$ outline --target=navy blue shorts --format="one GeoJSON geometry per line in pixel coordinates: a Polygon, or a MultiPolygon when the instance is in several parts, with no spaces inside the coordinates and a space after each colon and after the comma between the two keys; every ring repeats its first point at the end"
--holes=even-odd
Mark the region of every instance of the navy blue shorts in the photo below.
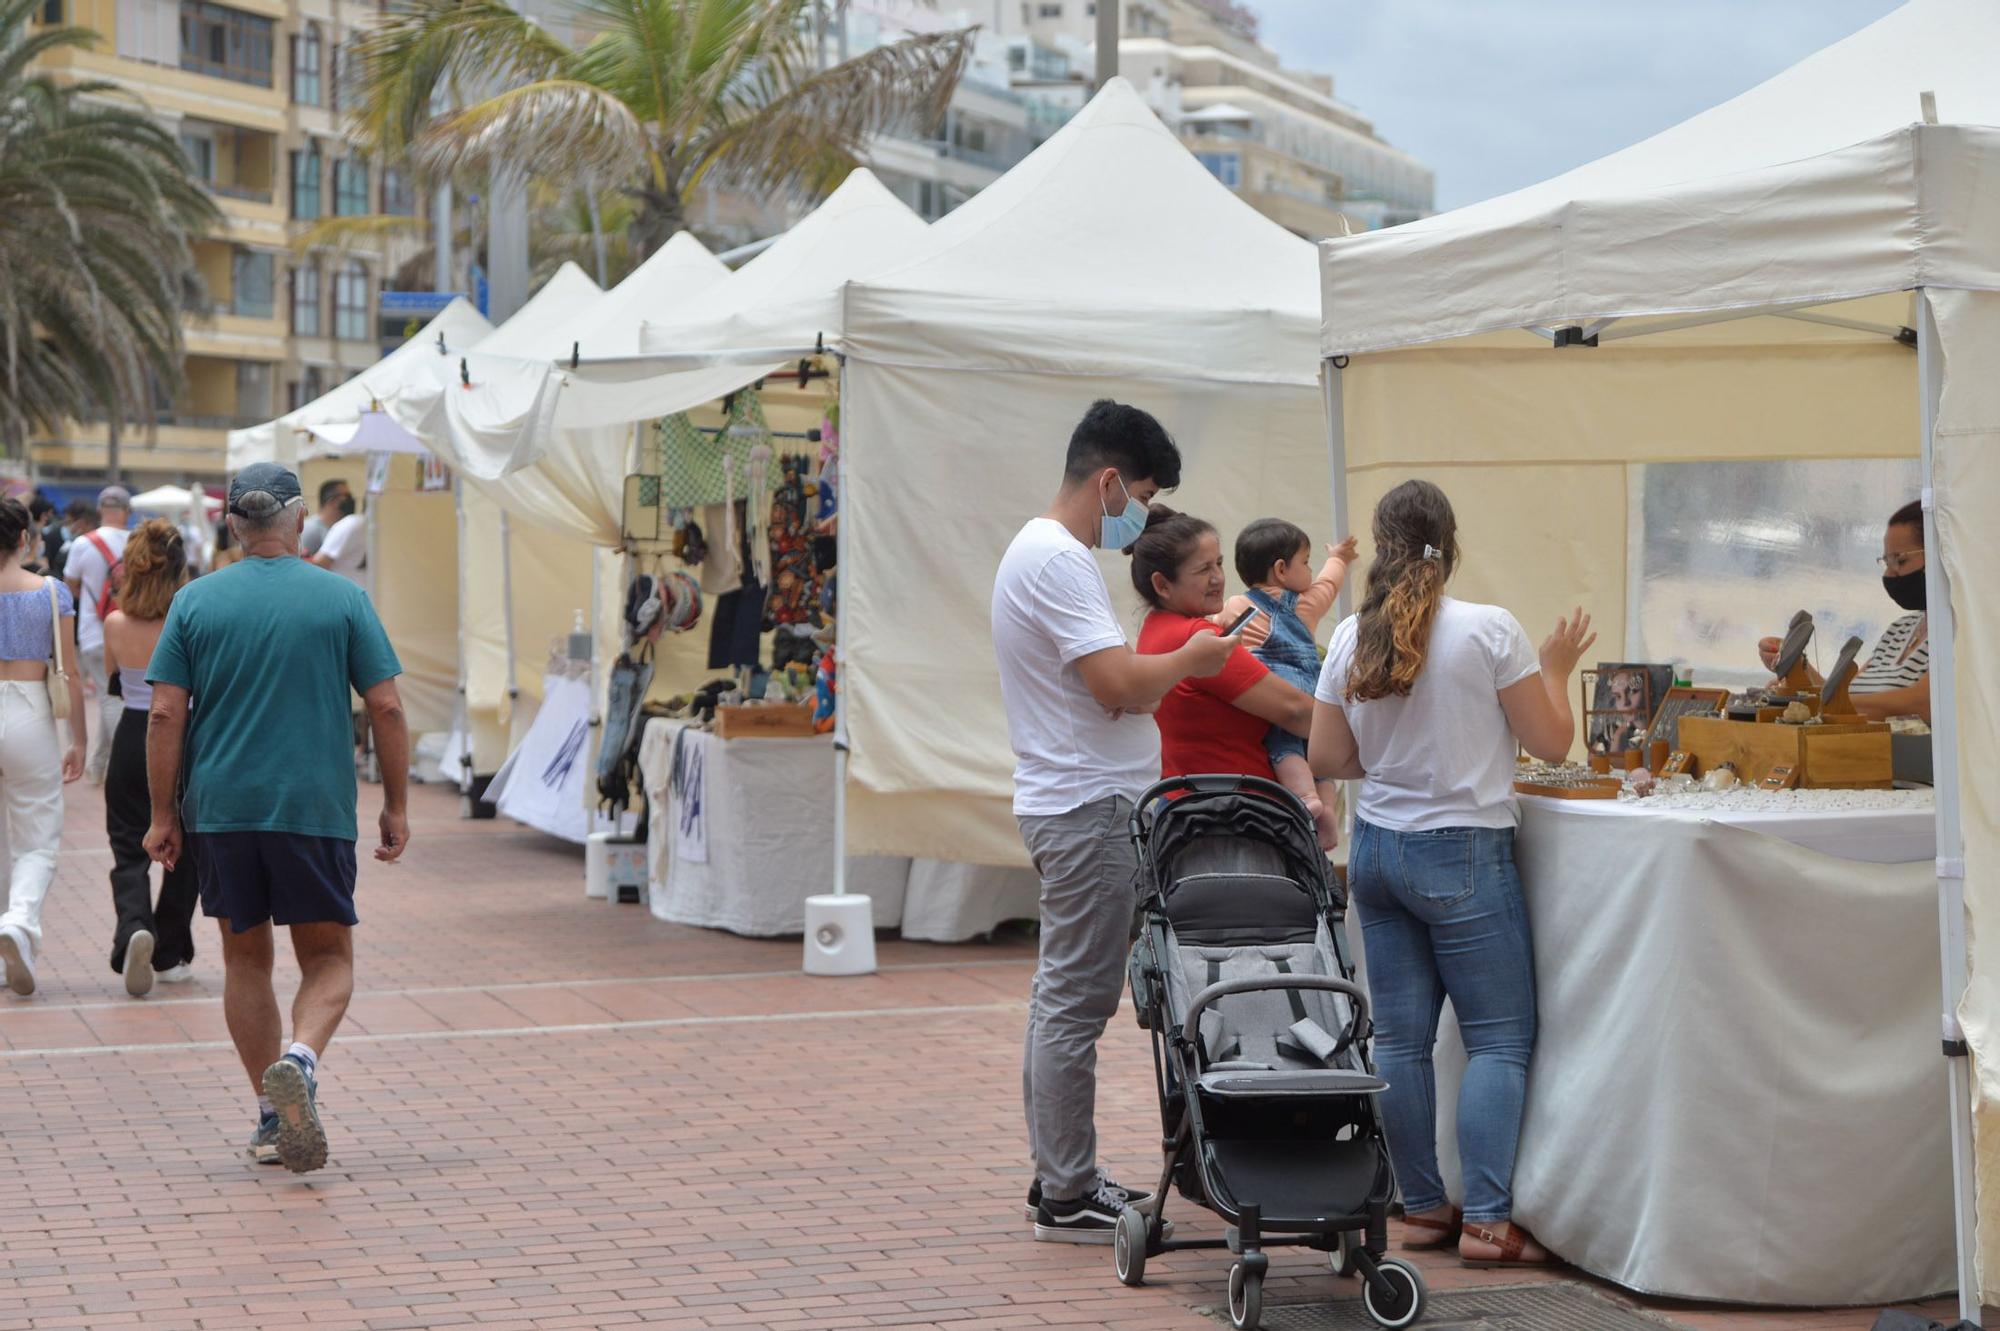
{"type": "Polygon", "coordinates": [[[265,831],[200,833],[201,852],[197,863],[202,909],[207,917],[228,919],[233,933],[241,933],[268,920],[280,925],[328,922],[352,926],[358,923],[354,902],[357,867],[354,841],[265,831]]]}

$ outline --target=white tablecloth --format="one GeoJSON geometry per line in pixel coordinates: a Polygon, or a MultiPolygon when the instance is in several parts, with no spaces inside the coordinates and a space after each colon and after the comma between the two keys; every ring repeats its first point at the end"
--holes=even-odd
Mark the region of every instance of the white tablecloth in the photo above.
{"type": "MultiPolygon", "coordinates": [[[[639,763],[649,803],[650,905],[658,918],[756,936],[798,935],[804,928],[804,898],[833,889],[833,803],[835,768],[833,746],[828,738],[722,740],[672,720],[652,719],[644,732],[639,763]],[[675,850],[682,809],[670,790],[674,741],[684,732],[699,754],[703,773],[706,862],[691,862],[675,850]]],[[[871,857],[849,857],[848,890],[870,896],[877,928],[900,927],[904,938],[955,943],[988,934],[1005,921],[1037,917],[1039,884],[1027,870],[871,857]]]]}
{"type": "MultiPolygon", "coordinates": [[[[1515,1217],[1563,1256],[1594,1274],[1648,1294],[1754,1303],[1824,1305],[1890,1302],[1954,1287],[1951,1163],[1945,1071],[1940,1045],[1937,915],[1928,812],[1895,815],[1876,830],[1922,855],[1909,863],[1869,863],[1810,850],[1775,832],[1767,814],[1748,827],[1590,802],[1525,799],[1519,850],[1536,951],[1539,1027],[1515,1179],[1515,1217]]],[[[1463,1070],[1463,1048],[1448,1008],[1438,1041],[1439,1155],[1458,1199],[1455,1099],[1463,1070]]]]}

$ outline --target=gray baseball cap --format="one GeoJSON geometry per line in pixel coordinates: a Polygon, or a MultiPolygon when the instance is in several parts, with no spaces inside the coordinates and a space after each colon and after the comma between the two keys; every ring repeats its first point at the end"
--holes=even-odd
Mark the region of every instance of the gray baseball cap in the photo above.
{"type": "Polygon", "coordinates": [[[97,498],[98,508],[112,507],[130,510],[131,495],[123,486],[111,485],[101,490],[97,498]]]}
{"type": "Polygon", "coordinates": [[[279,507],[302,498],[300,482],[295,473],[276,463],[261,462],[251,464],[237,473],[231,483],[228,494],[228,510],[240,516],[260,516],[271,511],[273,506],[258,504],[251,506],[257,513],[247,512],[242,501],[250,495],[261,493],[271,496],[279,507]]]}

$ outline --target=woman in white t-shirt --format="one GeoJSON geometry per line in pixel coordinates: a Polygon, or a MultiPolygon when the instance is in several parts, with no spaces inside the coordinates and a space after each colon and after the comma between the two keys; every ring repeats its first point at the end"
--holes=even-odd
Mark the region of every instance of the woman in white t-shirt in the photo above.
{"type": "Polygon", "coordinates": [[[1385,1126],[1406,1209],[1405,1249],[1457,1246],[1462,1261],[1472,1265],[1537,1266],[1553,1260],[1512,1218],[1511,1184],[1536,1021],[1532,946],[1514,848],[1517,808],[1511,785],[1517,745],[1548,761],[1566,755],[1576,735],[1566,682],[1594,638],[1584,613],[1562,620],[1537,652],[1508,610],[1449,599],[1442,590],[1461,559],[1451,505],[1436,485],[1410,480],[1387,493],[1373,515],[1374,558],[1360,611],[1336,627],[1320,679],[1309,757],[1317,777],[1360,780],[1349,874],[1350,894],[1362,923],[1377,1036],[1376,1061],[1390,1088],[1382,1098],[1385,1126]],[[1457,1114],[1466,1203],[1461,1217],[1448,1200],[1436,1161],[1433,1047],[1444,997],[1451,997],[1469,1057],[1457,1114]]]}

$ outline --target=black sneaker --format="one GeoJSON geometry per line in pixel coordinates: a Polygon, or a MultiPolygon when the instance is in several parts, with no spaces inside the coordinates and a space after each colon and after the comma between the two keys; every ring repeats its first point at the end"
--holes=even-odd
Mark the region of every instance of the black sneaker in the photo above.
{"type": "Polygon", "coordinates": [[[1103,1245],[1112,1244],[1118,1217],[1128,1204],[1125,1194],[1100,1177],[1093,1189],[1080,1198],[1068,1201],[1043,1198],[1036,1215],[1035,1236],[1037,1241],[1103,1245]]]}
{"type": "Polygon", "coordinates": [[[316,1108],[316,1085],[301,1061],[288,1054],[267,1068],[262,1079],[263,1092],[273,1103],[279,1121],[278,1154],[286,1168],[295,1173],[309,1172],[323,1167],[327,1159],[327,1141],[316,1108]]]}
{"type": "MultiPolygon", "coordinates": [[[[1127,1189],[1112,1180],[1100,1168],[1095,1186],[1107,1187],[1113,1192],[1123,1195],[1125,1204],[1140,1208],[1148,1207],[1154,1198],[1151,1193],[1127,1189]]],[[[1032,1222],[1037,1220],[1042,1198],[1041,1184],[1038,1178],[1031,1183],[1024,1209],[1024,1218],[1032,1222]]]]}

